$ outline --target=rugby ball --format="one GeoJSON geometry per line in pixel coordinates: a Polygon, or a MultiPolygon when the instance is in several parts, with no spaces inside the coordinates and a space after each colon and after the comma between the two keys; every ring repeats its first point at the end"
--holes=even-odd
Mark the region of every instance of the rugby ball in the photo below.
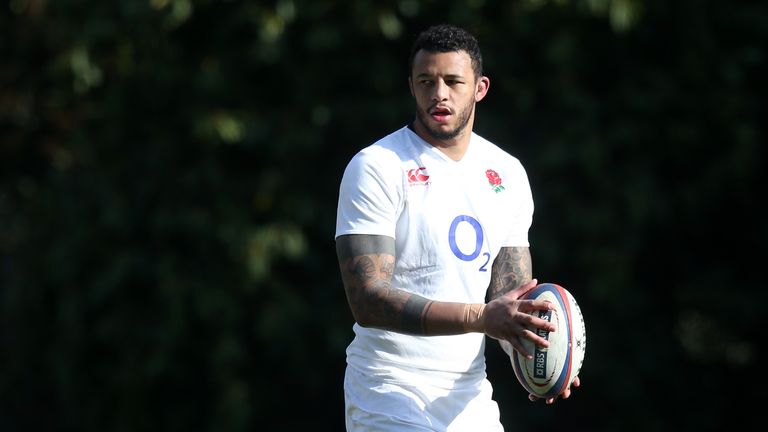
{"type": "Polygon", "coordinates": [[[552,303],[555,307],[551,310],[533,311],[537,316],[556,324],[556,331],[552,332],[535,329],[531,329],[550,343],[549,347],[544,348],[527,339],[522,340],[524,348],[534,356],[529,360],[514,349],[509,353],[516,377],[528,392],[540,398],[549,398],[557,396],[567,389],[580,372],[585,353],[586,339],[584,320],[579,306],[570,292],[561,286],[550,283],[541,283],[528,292],[523,298],[527,299],[542,300],[552,303]]]}

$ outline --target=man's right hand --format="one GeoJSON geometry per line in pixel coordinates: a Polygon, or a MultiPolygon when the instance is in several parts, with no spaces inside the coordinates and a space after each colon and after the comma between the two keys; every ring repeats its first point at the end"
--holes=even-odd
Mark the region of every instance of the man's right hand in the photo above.
{"type": "Polygon", "coordinates": [[[487,303],[483,314],[484,328],[485,333],[491,337],[502,341],[506,341],[517,351],[528,358],[533,358],[533,354],[526,350],[522,340],[527,339],[542,347],[549,346],[547,340],[537,335],[535,330],[540,329],[548,331],[556,331],[555,325],[546,320],[537,317],[533,312],[540,310],[550,310],[554,307],[548,302],[540,300],[532,300],[522,299],[526,293],[537,285],[537,279],[532,279],[531,281],[487,303]]]}

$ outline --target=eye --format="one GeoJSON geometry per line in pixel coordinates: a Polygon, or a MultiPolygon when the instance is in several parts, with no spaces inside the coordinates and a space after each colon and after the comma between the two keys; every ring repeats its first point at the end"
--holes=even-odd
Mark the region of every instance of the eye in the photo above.
{"type": "Polygon", "coordinates": [[[431,85],[435,82],[432,80],[426,79],[422,79],[421,81],[420,79],[420,84],[425,85],[431,85]]]}

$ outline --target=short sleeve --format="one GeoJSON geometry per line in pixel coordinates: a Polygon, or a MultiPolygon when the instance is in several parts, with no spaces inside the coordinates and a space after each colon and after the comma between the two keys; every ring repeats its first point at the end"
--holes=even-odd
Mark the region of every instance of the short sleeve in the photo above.
{"type": "Polygon", "coordinates": [[[340,185],[335,237],[348,234],[384,235],[394,238],[396,225],[402,198],[402,171],[398,165],[387,160],[388,154],[365,149],[354,156],[345,169],[340,185]]]}
{"type": "Polygon", "coordinates": [[[515,185],[514,196],[515,203],[512,207],[513,211],[510,222],[510,229],[508,235],[503,244],[504,247],[529,247],[528,235],[532,222],[534,206],[531,189],[527,175],[524,169],[520,163],[516,161],[514,172],[514,179],[512,183],[515,185]]]}

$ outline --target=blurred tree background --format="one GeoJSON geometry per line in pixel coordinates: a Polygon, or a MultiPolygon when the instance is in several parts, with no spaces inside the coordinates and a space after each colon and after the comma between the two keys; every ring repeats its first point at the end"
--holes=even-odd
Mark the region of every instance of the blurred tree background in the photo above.
{"type": "Polygon", "coordinates": [[[553,407],[529,403],[497,344],[488,343],[488,370],[508,431],[554,430],[565,427],[594,431],[730,430],[756,415],[765,380],[758,375],[766,357],[759,338],[766,287],[762,277],[767,236],[763,218],[768,17],[766,1],[679,0],[358,1],[310,0],[244,1],[240,0],[9,0],[0,12],[0,431],[217,431],[288,430],[343,430],[343,352],[351,337],[351,319],[338,275],[333,238],[338,184],[345,164],[357,150],[412,119],[412,103],[406,87],[408,46],[426,25],[448,22],[464,26],[479,36],[492,88],[480,106],[475,130],[519,157],[528,169],[537,206],[531,234],[534,274],[542,281],[559,282],[576,294],[585,315],[589,342],[579,391],[553,407]]]}

